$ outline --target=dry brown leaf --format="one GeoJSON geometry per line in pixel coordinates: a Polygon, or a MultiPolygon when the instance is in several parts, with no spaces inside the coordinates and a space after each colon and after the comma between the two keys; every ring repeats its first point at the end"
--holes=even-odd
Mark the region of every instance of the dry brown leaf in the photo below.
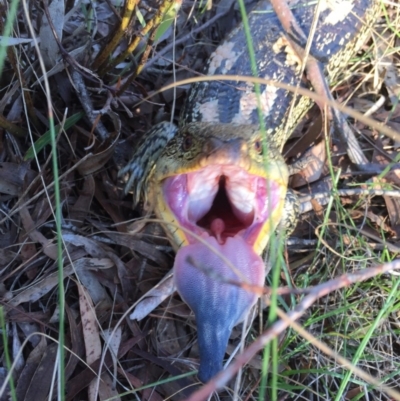
{"type": "Polygon", "coordinates": [[[45,351],[47,347],[47,341],[45,337],[41,336],[40,342],[38,344],[31,352],[28,357],[27,361],[23,370],[19,378],[16,389],[16,395],[18,400],[28,400],[28,388],[30,387],[32,379],[37,369],[45,351]]]}
{"type": "MultiPolygon", "coordinates": [[[[113,329],[107,329],[102,332],[103,338],[105,342],[105,350],[110,351],[113,362],[113,377],[117,377],[118,352],[121,344],[122,335],[122,331],[121,326],[119,326],[113,329]]],[[[111,387],[115,389],[115,381],[111,387]]],[[[104,381],[104,374],[102,378],[104,381]]],[[[108,381],[109,377],[108,375],[107,379],[108,381]]],[[[107,387],[108,389],[108,384],[107,387]]]]}
{"type": "Polygon", "coordinates": [[[155,309],[159,305],[169,296],[175,292],[175,288],[173,280],[172,273],[169,273],[163,280],[152,289],[142,296],[135,304],[133,311],[130,316],[130,319],[140,321],[155,309]]]}
{"type": "Polygon", "coordinates": [[[107,329],[102,332],[103,337],[107,345],[107,350],[108,348],[111,352],[112,357],[114,358],[118,355],[118,351],[121,344],[122,334],[122,330],[120,326],[117,327],[113,329],[107,329]]]}
{"type": "MultiPolygon", "coordinates": [[[[24,302],[35,302],[54,288],[58,283],[58,271],[48,275],[42,279],[34,283],[14,296],[8,303],[10,306],[16,306],[24,302]]],[[[82,258],[74,263],[74,265],[65,266],[63,272],[63,277],[65,278],[74,273],[80,269],[106,269],[114,266],[113,262],[109,259],[82,258]]]]}
{"type": "MultiPolygon", "coordinates": [[[[399,239],[400,235],[400,199],[388,196],[383,196],[389,217],[390,223],[392,229],[396,234],[399,239]]],[[[396,169],[398,170],[393,170],[387,173],[384,178],[374,177],[372,179],[374,183],[383,185],[381,187],[385,187],[388,183],[396,185],[400,185],[400,170],[396,169]]],[[[374,153],[374,160],[383,165],[387,164],[387,159],[381,154],[376,151],[374,153]]],[[[382,149],[383,147],[382,143],[378,138],[375,142],[375,145],[382,149]]]]}
{"type": "Polygon", "coordinates": [[[28,166],[26,163],[22,163],[2,162],[0,165],[0,193],[11,195],[18,195],[21,191],[23,187],[25,179],[29,182],[33,181],[37,174],[38,173],[28,168],[28,166]]]}
{"type": "Polygon", "coordinates": [[[380,229],[390,233],[390,235],[397,235],[387,223],[388,222],[387,219],[382,216],[376,214],[371,211],[368,211],[367,213],[367,217],[369,218],[371,222],[375,223],[380,229]]]}
{"type": "MultiPolygon", "coordinates": [[[[8,248],[14,245],[18,238],[18,226],[19,220],[18,218],[14,220],[16,221],[6,223],[6,224],[0,226],[0,249],[3,249],[8,248]]],[[[19,256],[16,257],[19,259],[19,256]]]]}
{"type": "Polygon", "coordinates": [[[128,303],[132,301],[132,298],[135,291],[130,279],[130,275],[129,275],[125,265],[121,260],[120,258],[115,255],[110,255],[110,257],[114,262],[117,267],[118,277],[120,281],[120,284],[122,288],[122,294],[124,298],[124,300],[128,303]]]}
{"type": "MultiPolygon", "coordinates": [[[[38,365],[36,366],[34,362],[32,367],[36,367],[28,388],[26,392],[25,398],[21,398],[26,401],[46,401],[52,398],[51,395],[49,398],[49,392],[53,379],[53,373],[56,368],[55,364],[57,355],[57,349],[58,345],[56,343],[52,343],[46,347],[38,365]]],[[[40,353],[41,349],[37,351],[40,353]]]]}
{"type": "Polygon", "coordinates": [[[10,250],[2,248],[1,243],[0,244],[0,267],[3,267],[7,265],[14,260],[18,261],[19,259],[20,261],[20,256],[16,253],[10,250]]]}
{"type": "Polygon", "coordinates": [[[85,161],[78,166],[78,172],[83,176],[90,175],[102,169],[107,161],[112,157],[114,153],[114,149],[118,141],[119,137],[119,126],[120,124],[117,119],[114,123],[116,129],[117,135],[115,135],[112,143],[104,150],[98,151],[98,153],[89,155],[88,156],[85,161]]]}
{"type": "Polygon", "coordinates": [[[36,229],[36,225],[32,219],[27,207],[26,206],[21,208],[20,213],[21,221],[26,233],[33,242],[37,242],[41,244],[43,248],[42,249],[43,253],[51,259],[53,260],[57,260],[57,245],[52,242],[54,241],[48,239],[36,229]]]}
{"type": "MultiPolygon", "coordinates": [[[[86,388],[89,382],[94,378],[96,374],[100,369],[100,364],[101,360],[97,360],[93,365],[89,367],[85,367],[80,373],[72,378],[67,385],[67,401],[75,400],[75,396],[81,391],[86,388]]],[[[120,360],[140,341],[145,337],[141,334],[135,338],[131,338],[123,343],[120,348],[118,356],[120,360]]],[[[108,367],[112,365],[112,361],[110,355],[106,354],[103,367],[108,367]]]]}
{"type": "Polygon", "coordinates": [[[113,381],[108,373],[104,373],[101,375],[101,379],[99,383],[99,399],[102,401],[106,401],[111,399],[116,401],[120,401],[122,399],[118,396],[118,392],[115,389],[115,387],[113,381]]]}
{"type": "Polygon", "coordinates": [[[24,368],[19,378],[16,390],[17,400],[23,400],[27,399],[28,394],[27,393],[29,387],[30,387],[32,379],[37,369],[45,351],[47,347],[47,341],[45,337],[41,336],[40,342],[38,344],[32,351],[29,355],[24,368]]]}
{"type": "MultiPolygon", "coordinates": [[[[23,244],[21,247],[20,254],[20,258],[21,256],[23,262],[25,262],[30,261],[37,257],[40,252],[40,251],[37,250],[36,244],[28,240],[23,230],[21,230],[18,240],[19,240],[19,243],[23,244]]],[[[37,276],[37,269],[35,268],[31,268],[27,273],[28,278],[32,280],[37,276]]]]}
{"type": "MultiPolygon", "coordinates": [[[[83,286],[78,283],[80,312],[81,312],[82,327],[86,354],[86,362],[90,365],[92,364],[101,357],[101,347],[100,334],[95,312],[94,306],[89,294],[83,286]]],[[[88,395],[89,401],[97,401],[96,393],[97,389],[97,380],[93,379],[88,388],[88,395]]]]}
{"type": "Polygon", "coordinates": [[[89,238],[83,237],[82,235],[78,235],[69,233],[65,233],[63,236],[64,241],[76,246],[84,248],[86,252],[90,255],[98,258],[105,257],[107,252],[95,241],[94,241],[89,238]]]}
{"type": "Polygon", "coordinates": [[[297,157],[305,153],[313,144],[317,142],[322,130],[322,117],[321,113],[319,109],[314,107],[309,113],[312,117],[306,132],[301,132],[297,137],[295,134],[291,137],[296,139],[288,142],[284,147],[283,153],[286,158],[290,158],[297,157]]]}
{"type": "Polygon", "coordinates": [[[364,393],[364,388],[361,386],[357,386],[350,390],[345,394],[345,400],[352,400],[359,395],[364,393]]]}
{"type": "Polygon", "coordinates": [[[102,180],[96,180],[96,188],[95,195],[96,199],[101,205],[116,225],[117,230],[120,232],[126,232],[125,223],[125,218],[121,212],[121,210],[119,206],[120,200],[116,199],[116,188],[114,183],[110,180],[109,176],[105,173],[103,173],[101,179],[102,180]]]}
{"type": "Polygon", "coordinates": [[[14,375],[19,376],[25,364],[24,356],[23,356],[20,338],[18,334],[17,325],[18,324],[14,323],[12,325],[12,349],[14,368],[14,375]]]}
{"type": "Polygon", "coordinates": [[[79,357],[83,359],[84,353],[84,345],[83,340],[80,328],[79,330],[77,325],[75,315],[71,308],[66,303],[65,307],[66,315],[68,319],[70,337],[71,351],[67,355],[68,361],[65,368],[65,374],[66,382],[74,372],[77,365],[79,361],[79,357]]]}
{"type": "Polygon", "coordinates": [[[70,233],[63,233],[63,238],[66,243],[70,243],[78,247],[83,247],[89,255],[95,257],[100,258],[108,256],[106,250],[102,248],[100,244],[95,241],[83,236],[70,233]]]}
{"type": "MultiPolygon", "coordinates": [[[[26,338],[29,338],[29,341],[32,346],[36,347],[39,343],[42,337],[43,336],[41,336],[37,334],[33,335],[33,333],[39,333],[40,331],[40,326],[32,321],[26,322],[28,321],[21,321],[17,322],[18,326],[22,331],[26,338]]],[[[29,315],[32,316],[32,314],[29,315]]]]}
{"type": "Polygon", "coordinates": [[[94,179],[92,175],[89,175],[84,178],[83,186],[80,192],[79,197],[75,203],[70,209],[69,219],[74,226],[81,227],[83,224],[85,219],[88,215],[91,207],[94,194],[95,190],[95,184],[94,179]]]}
{"type": "Polygon", "coordinates": [[[96,275],[92,272],[87,270],[80,269],[76,271],[77,275],[81,284],[85,287],[94,303],[97,307],[101,302],[104,307],[112,306],[112,300],[103,286],[99,281],[96,275]]]}
{"type": "MultiPolygon", "coordinates": [[[[34,302],[41,298],[53,289],[58,283],[58,272],[55,272],[34,283],[27,288],[23,290],[13,297],[8,303],[8,304],[12,306],[16,306],[22,303],[27,302],[34,302]]],[[[74,269],[70,266],[64,269],[63,277],[65,278],[74,273],[74,269]]]]}
{"type": "MultiPolygon", "coordinates": [[[[149,388],[142,391],[142,395],[141,400],[146,401],[148,400],[153,401],[164,401],[165,399],[158,394],[153,388],[149,388]]],[[[138,378],[131,373],[126,371],[124,371],[120,368],[119,367],[118,372],[126,378],[134,388],[138,388],[143,386],[143,381],[138,378]]]]}
{"type": "Polygon", "coordinates": [[[159,354],[163,355],[172,356],[179,356],[182,351],[187,347],[190,339],[188,336],[186,331],[179,321],[169,315],[163,315],[163,318],[158,319],[156,331],[156,348],[159,354]]]}
{"type": "MultiPolygon", "coordinates": [[[[102,256],[106,256],[110,258],[114,263],[117,266],[118,274],[122,288],[124,297],[128,302],[134,291],[134,290],[130,282],[128,274],[124,263],[110,250],[106,250],[101,247],[97,242],[85,237],[78,235],[68,233],[63,235],[64,241],[68,242],[76,246],[83,246],[89,254],[94,255],[98,257],[102,256]]],[[[102,246],[105,248],[107,247],[104,245],[102,246]]]]}
{"type": "Polygon", "coordinates": [[[400,200],[389,196],[383,196],[384,199],[388,213],[391,225],[392,230],[394,230],[396,234],[396,237],[399,238],[400,236],[400,200]]]}
{"type": "Polygon", "coordinates": [[[138,234],[143,231],[146,225],[147,224],[146,219],[142,218],[139,219],[134,221],[128,224],[127,229],[129,235],[134,236],[137,234],[138,234]]]}
{"type": "Polygon", "coordinates": [[[400,94],[400,79],[398,69],[396,65],[397,61],[395,58],[399,54],[395,52],[387,54],[389,48],[388,46],[389,42],[395,48],[394,40],[396,40],[396,35],[393,35],[391,31],[385,31],[380,36],[376,35],[375,40],[376,44],[375,49],[377,53],[377,59],[378,61],[376,65],[380,76],[383,76],[384,82],[390,98],[392,105],[397,105],[400,94]]]}
{"type": "Polygon", "coordinates": [[[52,28],[45,13],[43,16],[39,33],[41,54],[45,64],[49,68],[55,66],[60,57],[60,49],[53,33],[53,27],[60,42],[62,41],[63,28],[64,24],[65,4],[64,0],[53,0],[44,6],[48,8],[49,15],[52,22],[52,28]]]}
{"type": "Polygon", "coordinates": [[[136,239],[132,236],[128,234],[122,234],[110,232],[105,233],[117,244],[124,246],[136,252],[137,252],[156,263],[163,268],[168,268],[168,260],[166,257],[165,253],[158,251],[153,244],[148,243],[144,241],[136,239]]]}

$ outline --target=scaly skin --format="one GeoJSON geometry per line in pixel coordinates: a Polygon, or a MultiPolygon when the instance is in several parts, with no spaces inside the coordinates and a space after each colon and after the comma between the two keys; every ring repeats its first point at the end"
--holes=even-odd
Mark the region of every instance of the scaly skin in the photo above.
{"type": "MultiPolygon", "coordinates": [[[[245,317],[258,298],[254,292],[244,290],[237,285],[227,284],[226,280],[238,283],[243,282],[262,289],[265,277],[265,265],[260,256],[281,219],[285,202],[288,178],[288,169],[280,152],[272,145],[267,148],[267,153],[263,155],[262,136],[257,126],[224,124],[191,123],[177,131],[164,148],[161,144],[159,126],[146,137],[146,141],[139,147],[137,160],[129,164],[129,171],[140,172],[150,170],[146,181],[136,182],[138,192],[143,190],[148,208],[164,221],[163,226],[177,254],[174,265],[175,284],[181,296],[195,313],[198,331],[198,338],[201,357],[199,377],[204,383],[222,369],[222,361],[232,328],[245,317]],[[149,144],[163,149],[160,157],[148,159],[145,168],[140,159],[149,144]]],[[[174,127],[164,123],[162,133],[174,132],[174,127]]]]}
{"type": "MultiPolygon", "coordinates": [[[[211,81],[194,85],[189,95],[179,128],[169,123],[158,124],[147,134],[130,162],[119,174],[131,173],[126,190],[134,186],[136,200],[143,195],[150,210],[165,222],[164,228],[177,253],[174,265],[175,284],[181,296],[196,314],[200,355],[199,379],[206,382],[222,368],[222,361],[232,328],[246,317],[259,296],[238,286],[239,281],[262,288],[264,282],[265,266],[260,256],[282,218],[285,200],[294,198],[287,192],[288,170],[279,151],[299,120],[311,106],[311,101],[304,97],[297,98],[291,114],[292,93],[272,86],[261,85],[262,110],[267,130],[264,137],[258,129],[256,98],[251,85],[234,81],[223,82],[211,81]]],[[[333,80],[341,67],[364,41],[376,14],[378,2],[374,0],[331,0],[323,2],[310,53],[322,63],[328,80],[333,80]]],[[[308,86],[300,74],[301,69],[276,16],[272,12],[265,14],[251,13],[249,20],[260,76],[295,85],[308,86]]],[[[252,75],[247,55],[243,29],[238,26],[211,56],[208,67],[208,74],[252,75]]],[[[313,22],[314,8],[302,5],[300,1],[292,12],[308,36],[313,22]]],[[[256,11],[265,10],[266,2],[260,2],[256,11]]],[[[301,44],[301,38],[290,36],[291,40],[301,44]]]]}
{"type": "MultiPolygon", "coordinates": [[[[179,135],[175,136],[168,144],[155,170],[148,188],[148,193],[155,192],[150,195],[155,201],[154,210],[157,215],[166,222],[165,230],[176,250],[191,243],[190,233],[176,229],[172,226],[168,227],[168,223],[177,224],[177,219],[168,206],[162,184],[166,178],[196,172],[205,167],[214,165],[227,166],[234,165],[250,174],[275,182],[280,187],[276,191],[279,195],[279,202],[272,212],[269,218],[263,222],[259,235],[253,246],[256,253],[260,255],[267,245],[270,235],[280,220],[287,190],[288,172],[287,167],[281,154],[276,148],[270,147],[267,157],[263,156],[261,151],[255,148],[261,144],[262,136],[257,127],[246,125],[242,126],[220,125],[205,123],[193,123],[180,130],[179,135]],[[189,138],[192,143],[189,150],[184,150],[185,143],[189,138]]],[[[191,228],[196,234],[201,235],[201,231],[196,230],[196,226],[191,228]]]]}

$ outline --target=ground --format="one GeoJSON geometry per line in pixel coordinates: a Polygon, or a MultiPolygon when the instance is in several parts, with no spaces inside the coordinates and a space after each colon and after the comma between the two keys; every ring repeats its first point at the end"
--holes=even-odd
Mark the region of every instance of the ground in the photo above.
{"type": "MultiPolygon", "coordinates": [[[[193,314],[177,295],[170,297],[140,322],[129,320],[131,306],[166,275],[173,264],[174,252],[160,227],[144,214],[142,202],[133,208],[132,195],[123,196],[123,184],[117,177],[118,170],[130,157],[144,133],[156,122],[178,117],[189,85],[160,93],[156,91],[170,83],[200,74],[213,48],[239,19],[238,13],[224,2],[213,4],[182,3],[175,25],[164,21],[163,32],[150,29],[160,23],[160,13],[167,8],[173,17],[180,3],[142,3],[137,9],[127,0],[123,8],[111,1],[95,3],[54,0],[49,7],[33,2],[0,6],[4,35],[16,9],[10,42],[0,49],[1,82],[0,103],[0,199],[2,212],[0,238],[0,320],[3,338],[1,348],[0,399],[45,400],[57,392],[56,358],[66,358],[60,386],[66,385],[66,400],[101,399],[182,400],[202,387],[194,375],[199,363],[193,314]],[[123,53],[129,43],[133,45],[127,55],[123,53]],[[57,45],[52,27],[63,47],[57,45]],[[54,26],[48,25],[46,15],[50,16],[54,26]],[[148,28],[151,41],[145,46],[148,28]],[[62,258],[63,276],[58,272],[62,258]],[[57,141],[51,143],[52,130],[57,141]]],[[[212,399],[400,400],[400,393],[389,392],[400,388],[400,353],[399,276],[394,272],[374,273],[365,282],[362,274],[353,280],[350,273],[388,266],[399,254],[399,170],[363,172],[351,167],[342,144],[324,130],[317,108],[313,108],[284,149],[289,161],[306,150],[315,156],[315,162],[291,181],[291,187],[303,197],[303,212],[295,232],[287,239],[278,238],[265,257],[274,268],[267,280],[267,288],[279,288],[278,295],[263,299],[271,306],[257,313],[245,336],[244,345],[258,352],[245,364],[240,378],[230,383],[212,399]],[[298,327],[268,329],[278,313],[280,320],[305,298],[305,294],[314,299],[299,312],[298,327]],[[339,355],[365,372],[367,377],[351,372],[339,355]]],[[[372,162],[384,165],[397,159],[399,139],[379,133],[381,126],[400,133],[399,82],[399,54],[400,11],[398,3],[385,2],[371,38],[343,71],[333,88],[335,100],[375,120],[370,124],[360,118],[348,118],[365,153],[372,162]]],[[[236,327],[226,354],[234,356],[241,342],[242,326],[236,327]]]]}

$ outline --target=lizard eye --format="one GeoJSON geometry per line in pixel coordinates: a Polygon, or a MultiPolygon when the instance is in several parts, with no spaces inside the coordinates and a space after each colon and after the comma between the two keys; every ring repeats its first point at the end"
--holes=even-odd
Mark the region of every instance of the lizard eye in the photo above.
{"type": "Polygon", "coordinates": [[[183,151],[187,151],[192,147],[193,143],[193,141],[191,136],[186,136],[183,140],[182,145],[183,151]]]}
{"type": "Polygon", "coordinates": [[[258,140],[254,142],[254,147],[257,153],[261,155],[263,154],[263,145],[261,141],[262,140],[258,140]]]}

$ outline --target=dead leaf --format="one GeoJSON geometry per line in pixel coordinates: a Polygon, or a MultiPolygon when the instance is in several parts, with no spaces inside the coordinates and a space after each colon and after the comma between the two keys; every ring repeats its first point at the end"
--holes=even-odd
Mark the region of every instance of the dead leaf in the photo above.
{"type": "MultiPolygon", "coordinates": [[[[143,390],[141,400],[146,401],[148,400],[153,401],[162,401],[165,399],[159,395],[154,389],[150,388],[143,390]]],[[[123,370],[119,368],[118,370],[120,374],[127,378],[131,384],[134,388],[138,388],[143,386],[144,382],[129,372],[123,370]]]]}
{"type": "Polygon", "coordinates": [[[102,334],[107,346],[107,349],[109,349],[113,358],[117,356],[118,355],[118,351],[121,343],[122,335],[122,330],[120,326],[117,327],[113,329],[108,329],[104,330],[102,334]]]}
{"type": "MultiPolygon", "coordinates": [[[[111,330],[111,328],[103,331],[103,338],[105,342],[105,349],[110,351],[113,362],[113,375],[116,379],[117,375],[118,353],[121,342],[122,336],[122,332],[121,325],[117,327],[111,330]]],[[[110,387],[111,389],[115,388],[116,381],[108,384],[109,376],[105,379],[103,374],[102,379],[107,383],[105,391],[110,387]]],[[[101,392],[101,387],[99,390],[99,395],[101,392]]],[[[102,385],[100,382],[100,387],[102,385]]]]}
{"type": "MultiPolygon", "coordinates": [[[[26,392],[26,396],[22,400],[29,401],[46,401],[52,398],[51,395],[49,398],[49,392],[52,382],[54,379],[51,373],[54,372],[57,354],[57,349],[58,345],[56,343],[52,343],[46,347],[38,365],[36,366],[34,362],[32,367],[36,367],[28,388],[26,392]]],[[[37,351],[40,353],[40,350],[37,351]]]]}
{"type": "Polygon", "coordinates": [[[116,401],[120,401],[122,399],[118,396],[118,392],[115,389],[115,387],[113,381],[108,373],[103,373],[101,377],[101,379],[99,383],[99,399],[102,401],[106,401],[111,399],[116,401]]]}
{"type": "Polygon", "coordinates": [[[16,260],[20,260],[20,256],[12,251],[7,249],[5,249],[1,246],[2,244],[0,243],[0,267],[3,267],[9,264],[11,261],[16,260]]]}
{"type": "Polygon", "coordinates": [[[101,302],[105,307],[112,305],[112,301],[110,297],[104,287],[100,283],[96,275],[91,271],[86,270],[82,269],[78,269],[76,272],[80,282],[87,290],[91,298],[97,307],[101,302]]]}
{"type": "Polygon", "coordinates": [[[130,319],[140,321],[155,309],[159,305],[169,296],[175,292],[175,288],[173,280],[172,273],[169,273],[163,280],[152,289],[145,294],[135,303],[133,311],[130,316],[130,319]]]}
{"type": "MultiPolygon", "coordinates": [[[[96,373],[99,372],[100,366],[100,362],[104,363],[103,364],[103,368],[110,367],[112,364],[112,360],[110,354],[106,354],[104,361],[98,360],[71,379],[67,385],[67,394],[66,401],[72,401],[77,394],[85,388],[86,388],[93,378],[96,378],[96,373]]],[[[119,350],[118,357],[120,359],[124,357],[129,350],[133,349],[131,348],[145,337],[141,334],[135,338],[131,338],[122,344],[119,350]]]]}
{"type": "MultiPolygon", "coordinates": [[[[54,288],[58,283],[58,271],[48,275],[42,279],[36,282],[20,292],[7,303],[12,306],[16,306],[24,302],[35,302],[54,288]]],[[[111,267],[114,265],[110,259],[83,258],[73,263],[75,265],[68,265],[64,267],[63,276],[65,278],[74,273],[80,269],[106,269],[111,267]]]]}
{"type": "Polygon", "coordinates": [[[166,314],[161,318],[157,321],[156,334],[155,338],[156,342],[155,347],[160,355],[177,356],[188,346],[190,339],[186,331],[179,321],[170,315],[166,314]]]}
{"type": "Polygon", "coordinates": [[[385,31],[380,35],[376,35],[375,39],[376,45],[374,48],[377,52],[376,65],[380,76],[383,76],[384,82],[390,98],[392,105],[397,105],[400,94],[400,79],[398,69],[396,65],[398,61],[394,57],[398,54],[395,52],[388,54],[387,52],[390,47],[388,46],[396,46],[394,42],[396,36],[389,31],[385,31]]]}
{"type": "Polygon", "coordinates": [[[29,338],[29,342],[30,342],[32,346],[36,347],[39,343],[42,337],[42,336],[32,333],[39,333],[40,329],[37,323],[31,322],[17,322],[19,327],[27,338],[29,338]]]}
{"type": "MultiPolygon", "coordinates": [[[[93,363],[101,357],[101,347],[100,334],[93,303],[86,289],[79,283],[77,283],[79,294],[79,301],[81,316],[84,341],[86,353],[86,361],[89,365],[93,363]]],[[[96,393],[97,389],[97,383],[96,379],[93,379],[88,388],[88,395],[89,401],[97,401],[96,393]]]]}
{"type": "Polygon", "coordinates": [[[22,370],[25,364],[25,362],[21,347],[21,343],[20,338],[18,334],[17,327],[16,323],[12,323],[12,333],[13,331],[12,340],[12,349],[14,365],[14,374],[18,376],[22,370]]]}
{"type": "Polygon", "coordinates": [[[12,37],[6,36],[8,37],[0,36],[0,45],[3,46],[14,46],[33,42],[33,39],[29,38],[18,38],[12,37]]]}
{"type": "MultiPolygon", "coordinates": [[[[60,49],[54,35],[52,27],[50,25],[45,13],[43,13],[42,24],[39,33],[41,54],[45,63],[46,67],[51,68],[57,64],[57,62],[60,58],[60,49]]],[[[48,12],[55,32],[60,42],[62,42],[62,38],[64,22],[65,8],[65,4],[64,0],[52,0],[48,6],[48,12]]],[[[43,6],[47,8],[47,5],[43,6]]]]}
{"type": "Polygon", "coordinates": [[[84,247],[84,248],[88,254],[94,257],[101,258],[107,256],[107,250],[103,249],[101,245],[95,241],[83,236],[70,233],[63,233],[63,238],[65,242],[70,243],[78,247],[84,247]]]}
{"type": "Polygon", "coordinates": [[[2,162],[0,165],[0,193],[16,196],[19,195],[24,185],[24,181],[31,182],[34,180],[38,173],[28,168],[28,163],[22,163],[2,162]]]}
{"type": "MultiPolygon", "coordinates": [[[[383,196],[389,217],[390,223],[392,229],[396,234],[399,239],[400,235],[400,199],[388,196],[383,196]]],[[[377,177],[373,177],[372,180],[374,183],[385,187],[388,183],[392,185],[400,185],[400,170],[393,170],[389,172],[382,178],[377,177]]],[[[380,153],[376,150],[374,151],[373,160],[374,160],[382,165],[387,165],[387,158],[380,153]]],[[[383,145],[379,137],[375,142],[375,146],[382,151],[383,145]]]]}
{"type": "Polygon", "coordinates": [[[24,227],[26,233],[32,241],[37,242],[41,244],[43,248],[42,249],[43,253],[53,260],[57,260],[58,256],[57,255],[57,246],[53,240],[48,239],[36,229],[36,225],[32,219],[27,207],[25,206],[20,209],[20,213],[21,221],[24,227]]]}
{"type": "Polygon", "coordinates": [[[93,198],[95,190],[95,185],[93,175],[89,175],[84,178],[83,188],[80,191],[79,197],[75,203],[70,210],[69,218],[72,224],[78,227],[82,226],[86,217],[88,216],[92,203],[93,198]]]}
{"type": "Polygon", "coordinates": [[[163,268],[168,267],[168,261],[165,254],[156,249],[154,244],[151,244],[141,240],[136,239],[132,236],[128,234],[124,234],[113,232],[107,232],[107,235],[117,244],[127,247],[127,248],[137,252],[161,266],[163,268]]]}
{"type": "Polygon", "coordinates": [[[47,341],[45,337],[41,335],[38,345],[33,349],[29,355],[26,363],[17,383],[16,392],[17,400],[27,400],[27,392],[30,385],[33,377],[37,369],[45,351],[47,347],[47,341]]]}
{"type": "Polygon", "coordinates": [[[114,149],[119,139],[119,132],[120,124],[119,120],[114,122],[117,135],[114,135],[114,138],[110,145],[104,150],[98,151],[94,154],[88,156],[85,161],[78,166],[78,172],[83,176],[89,175],[94,173],[102,169],[108,160],[112,157],[114,153],[114,149]]]}

